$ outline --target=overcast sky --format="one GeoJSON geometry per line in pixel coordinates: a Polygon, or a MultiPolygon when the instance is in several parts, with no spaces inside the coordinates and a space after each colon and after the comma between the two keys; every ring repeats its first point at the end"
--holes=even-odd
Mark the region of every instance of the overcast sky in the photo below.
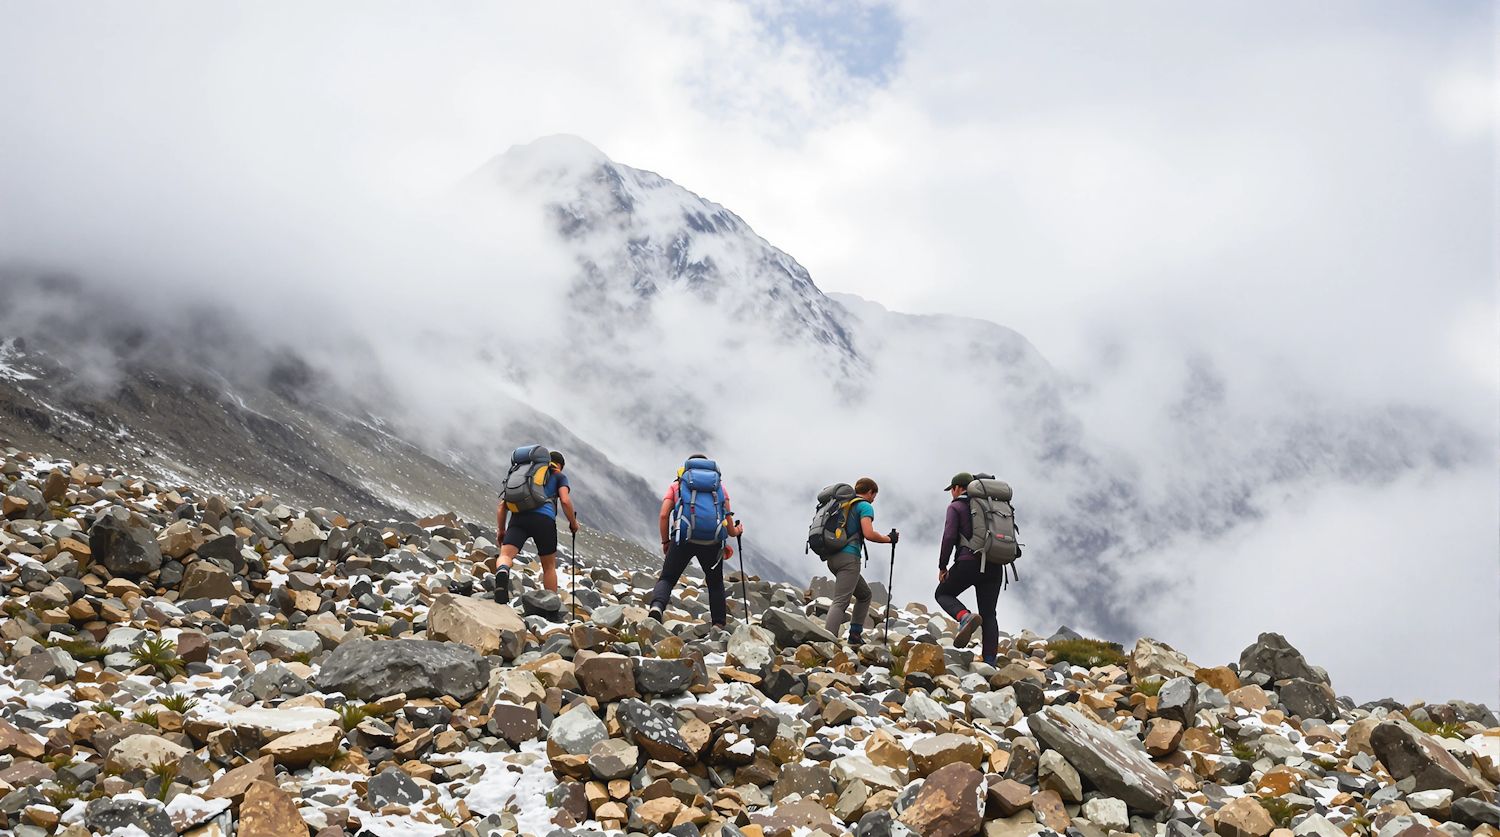
{"type": "MultiPolygon", "coordinates": [[[[908,3],[840,2],[477,4],[88,4],[9,2],[0,14],[0,256],[83,262],[126,250],[129,242],[216,212],[251,235],[342,223],[330,213],[356,195],[384,201],[438,194],[507,147],[559,132],[582,136],[619,162],[655,171],[731,209],[807,267],[821,288],[859,294],[900,311],[978,315],[1019,330],[1083,389],[1078,408],[1087,413],[1093,391],[1127,440],[1134,425],[1117,390],[1139,390],[1152,409],[1181,386],[1180,357],[1205,357],[1244,401],[1312,393],[1344,403],[1431,406],[1494,440],[1500,380],[1496,347],[1495,5],[1488,3],[908,3]]],[[[1477,650],[1494,696],[1496,485],[1489,469],[1443,486],[1403,485],[1412,508],[1388,515],[1416,547],[1442,541],[1445,562],[1406,571],[1453,578],[1447,619],[1477,650]]],[[[1262,531],[1272,552],[1333,548],[1365,497],[1324,497],[1297,520],[1298,550],[1262,531]]],[[[214,245],[185,235],[163,258],[214,245]]],[[[256,274],[229,274],[238,290],[254,289],[256,274]]],[[[1444,610],[1439,587],[1417,609],[1444,610]]]]}

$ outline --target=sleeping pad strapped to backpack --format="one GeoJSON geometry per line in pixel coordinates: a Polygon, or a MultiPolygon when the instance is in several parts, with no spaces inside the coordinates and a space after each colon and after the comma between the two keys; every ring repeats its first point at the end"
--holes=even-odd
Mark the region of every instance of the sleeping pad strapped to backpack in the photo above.
{"type": "Polygon", "coordinates": [[[551,466],[550,452],[544,445],[518,447],[511,455],[511,466],[505,481],[502,498],[508,511],[513,513],[531,511],[541,508],[549,502],[546,488],[551,466]]]}

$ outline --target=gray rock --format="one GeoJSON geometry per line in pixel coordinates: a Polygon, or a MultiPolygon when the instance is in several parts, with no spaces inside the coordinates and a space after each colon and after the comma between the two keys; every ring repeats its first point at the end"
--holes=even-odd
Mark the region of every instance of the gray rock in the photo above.
{"type": "Polygon", "coordinates": [[[1308,664],[1303,655],[1290,645],[1282,635],[1270,631],[1259,635],[1257,642],[1242,651],[1239,662],[1239,669],[1268,675],[1271,681],[1294,678],[1299,678],[1327,684],[1327,677],[1308,664]]]}
{"type": "Polygon", "coordinates": [[[1289,713],[1304,719],[1339,719],[1339,708],[1332,690],[1323,684],[1299,678],[1297,678],[1279,689],[1279,697],[1284,707],[1289,713]]]}
{"type": "Polygon", "coordinates": [[[548,741],[555,744],[570,755],[580,755],[589,754],[594,745],[609,738],[608,731],[603,722],[586,706],[578,706],[557,717],[552,723],[548,731],[548,741]]]}
{"type": "Polygon", "coordinates": [[[339,691],[362,700],[374,700],[402,692],[410,698],[449,696],[463,704],[475,697],[489,684],[490,661],[463,644],[407,639],[388,641],[359,639],[344,642],[335,649],[323,663],[317,678],[319,689],[339,691]]]}
{"type": "Polygon", "coordinates": [[[822,765],[808,766],[793,762],[782,766],[780,774],[773,786],[771,794],[773,801],[778,802],[794,793],[803,798],[814,796],[820,799],[827,794],[837,792],[829,769],[822,765]]]}
{"type": "Polygon", "coordinates": [[[968,705],[971,717],[983,717],[994,723],[1007,724],[1018,709],[1014,691],[1010,686],[997,691],[976,693],[970,699],[968,705]]]}
{"type": "Polygon", "coordinates": [[[686,690],[694,682],[694,668],[691,660],[683,658],[669,659],[650,657],[641,657],[634,660],[634,677],[636,690],[643,695],[669,695],[678,694],[686,690]]]}
{"type": "Polygon", "coordinates": [[[593,610],[590,618],[597,625],[609,628],[618,628],[624,623],[624,610],[622,606],[610,604],[593,610]]]}
{"type": "Polygon", "coordinates": [[[908,695],[904,704],[905,718],[909,721],[926,721],[935,722],[943,720],[948,720],[951,716],[946,708],[919,691],[915,691],[908,695]]]}
{"type": "Polygon", "coordinates": [[[595,743],[589,750],[589,766],[595,778],[604,781],[626,778],[633,774],[639,762],[639,748],[622,739],[608,739],[595,743]]]}
{"type": "Polygon", "coordinates": [[[686,765],[696,763],[696,754],[681,737],[675,725],[642,701],[628,697],[617,704],[616,715],[624,733],[624,737],[643,749],[650,758],[686,765]]]}
{"type": "Polygon", "coordinates": [[[71,680],[78,671],[78,663],[71,655],[61,648],[45,648],[41,651],[29,655],[16,662],[13,673],[16,680],[25,680],[40,681],[50,676],[58,681],[71,680]]]}
{"type": "Polygon", "coordinates": [[[291,552],[294,557],[301,558],[317,556],[327,537],[308,517],[299,517],[291,523],[281,537],[281,541],[291,552]]]}
{"type": "Polygon", "coordinates": [[[1415,791],[1446,789],[1453,791],[1456,796],[1468,796],[1479,789],[1468,769],[1439,743],[1407,722],[1399,720],[1387,720],[1376,726],[1370,735],[1370,744],[1376,756],[1397,781],[1413,779],[1415,791]]]}
{"type": "Polygon", "coordinates": [[[558,593],[545,590],[528,590],[521,597],[522,611],[529,616],[540,616],[551,621],[557,620],[560,616],[562,609],[562,599],[558,593]]]}
{"type": "Polygon", "coordinates": [[[394,766],[368,779],[366,799],[373,809],[377,811],[389,804],[412,806],[421,802],[424,795],[422,790],[406,773],[394,766]]]}
{"type": "Polygon", "coordinates": [[[773,608],[766,611],[762,616],[762,626],[771,633],[779,647],[795,647],[809,641],[838,643],[838,639],[821,625],[801,614],[782,609],[773,608]]]}
{"type": "Polygon", "coordinates": [[[1472,828],[1486,824],[1500,829],[1500,807],[1494,804],[1475,797],[1470,797],[1454,801],[1451,806],[1450,818],[1472,828]]]}
{"type": "Polygon", "coordinates": [[[1066,803],[1077,804],[1083,801],[1083,790],[1081,778],[1077,770],[1056,750],[1047,750],[1040,755],[1038,770],[1038,779],[1041,790],[1054,790],[1066,803]]]}
{"type": "Polygon", "coordinates": [[[153,837],[174,837],[177,833],[163,805],[155,800],[121,798],[117,799],[99,799],[89,802],[85,810],[84,822],[89,829],[99,834],[108,834],[117,829],[132,826],[153,837]]]}
{"type": "Polygon", "coordinates": [[[1124,800],[1130,808],[1154,814],[1169,807],[1176,795],[1176,788],[1164,772],[1153,764],[1145,753],[1135,748],[1114,730],[1089,719],[1071,706],[1047,706],[1028,719],[1030,728],[1037,739],[1058,752],[1085,778],[1103,793],[1124,800]]]}
{"type": "Polygon", "coordinates": [[[258,649],[268,651],[275,659],[290,660],[299,655],[306,655],[310,657],[322,651],[322,641],[318,634],[312,631],[272,629],[262,632],[259,639],[258,649]]]}
{"type": "Polygon", "coordinates": [[[263,670],[242,680],[237,690],[251,694],[257,701],[279,696],[285,698],[294,697],[306,694],[312,690],[309,684],[280,663],[269,664],[263,670]]]}
{"type": "Polygon", "coordinates": [[[114,575],[144,575],[161,568],[163,557],[151,526],[120,507],[114,507],[100,514],[89,532],[89,546],[94,560],[99,561],[114,575]]]}
{"type": "Polygon", "coordinates": [[[728,642],[728,654],[734,658],[745,671],[764,672],[774,656],[774,635],[762,628],[745,623],[738,623],[728,642]]]}
{"type": "Polygon", "coordinates": [[[1190,677],[1176,677],[1164,682],[1158,693],[1158,717],[1179,721],[1185,729],[1191,727],[1197,711],[1198,691],[1197,683],[1190,677]]]}

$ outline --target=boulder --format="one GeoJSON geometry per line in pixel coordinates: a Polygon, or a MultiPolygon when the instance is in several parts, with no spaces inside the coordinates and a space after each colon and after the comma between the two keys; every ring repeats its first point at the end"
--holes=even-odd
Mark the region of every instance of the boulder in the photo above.
{"type": "Polygon", "coordinates": [[[306,517],[300,517],[291,522],[281,537],[282,543],[290,550],[294,557],[302,558],[316,556],[327,538],[314,522],[306,517]]]}
{"type": "Polygon", "coordinates": [[[522,743],[536,738],[539,730],[538,714],[535,708],[502,702],[492,705],[491,719],[488,725],[490,729],[513,746],[518,746],[522,743]]]}
{"type": "Polygon", "coordinates": [[[181,600],[206,599],[226,599],[237,594],[231,575],[211,560],[198,560],[187,566],[179,589],[181,600]]]}
{"type": "Polygon", "coordinates": [[[1192,678],[1197,668],[1185,656],[1168,645],[1150,638],[1143,637],[1138,640],[1131,653],[1128,663],[1128,674],[1138,682],[1143,678],[1153,675],[1158,675],[1165,678],[1184,677],[1192,678]]]}
{"type": "Polygon", "coordinates": [[[992,724],[1008,725],[1019,710],[1012,687],[1007,687],[998,691],[975,693],[968,702],[968,707],[971,718],[987,718],[992,724]]]}
{"type": "Polygon", "coordinates": [[[586,706],[580,705],[560,715],[552,722],[548,732],[548,743],[556,745],[569,755],[588,755],[594,745],[609,738],[609,733],[603,722],[586,706]]]}
{"type": "Polygon", "coordinates": [[[1339,716],[1339,708],[1332,690],[1325,684],[1301,678],[1295,678],[1278,690],[1280,700],[1287,711],[1303,719],[1337,720],[1339,716]]]}
{"type": "Polygon", "coordinates": [[[1275,829],[1275,823],[1257,799],[1251,795],[1232,800],[1218,811],[1215,817],[1215,832],[1223,837],[1266,837],[1275,829]]]}
{"type": "Polygon", "coordinates": [[[1044,681],[1038,672],[1022,663],[1018,662],[1009,662],[990,677],[991,688],[998,690],[1013,686],[1017,682],[1025,680],[1040,684],[1044,681]]]}
{"type": "Polygon", "coordinates": [[[1047,706],[1028,719],[1030,729],[1037,739],[1058,752],[1081,774],[1103,793],[1124,800],[1130,808],[1154,814],[1170,806],[1177,791],[1169,777],[1116,731],[1088,718],[1071,706],[1047,706]]]}
{"type": "Polygon", "coordinates": [[[642,694],[659,695],[674,695],[685,691],[694,681],[694,668],[691,660],[683,658],[667,659],[652,657],[643,657],[634,660],[634,682],[636,691],[642,694]]]}
{"type": "Polygon", "coordinates": [[[557,593],[552,591],[537,589],[525,591],[521,598],[522,612],[528,616],[540,616],[551,621],[559,621],[563,607],[562,597],[557,593]]]}
{"type": "Polygon", "coordinates": [[[762,616],[762,627],[771,633],[779,647],[794,647],[810,641],[837,643],[838,638],[822,626],[802,614],[779,608],[768,608],[762,616]]]}
{"type": "Polygon", "coordinates": [[[161,568],[163,556],[150,526],[120,507],[113,507],[99,515],[89,532],[89,547],[94,560],[103,564],[111,574],[118,576],[144,575],[161,568]]]}
{"type": "Polygon", "coordinates": [[[1198,691],[1196,682],[1190,677],[1180,676],[1166,681],[1161,687],[1158,693],[1158,704],[1156,713],[1158,717],[1178,722],[1184,728],[1192,726],[1197,712],[1198,691]]]}
{"type": "Polygon", "coordinates": [[[922,672],[933,678],[943,676],[947,671],[943,648],[933,643],[916,643],[909,647],[903,667],[905,673],[922,672]]]}
{"type": "Polygon", "coordinates": [[[628,697],[617,704],[616,715],[626,738],[644,750],[650,758],[686,765],[696,763],[696,755],[680,735],[675,725],[642,701],[628,697]]]}
{"type": "Polygon", "coordinates": [[[236,837],[306,837],[308,828],[300,813],[294,798],[275,784],[263,781],[256,781],[251,783],[245,793],[239,809],[239,820],[235,831],[236,837]]]}
{"type": "Polygon", "coordinates": [[[922,837],[974,837],[984,825],[980,789],[984,775],[966,763],[953,763],[939,769],[926,778],[915,798],[899,816],[899,821],[909,827],[922,837]]]}
{"type": "Polygon", "coordinates": [[[470,647],[455,643],[405,639],[390,641],[364,639],[345,642],[336,648],[323,663],[317,677],[320,689],[338,691],[368,702],[400,693],[412,698],[448,696],[462,703],[471,700],[488,685],[490,662],[470,647]]]}
{"type": "Polygon", "coordinates": [[[1059,799],[1068,804],[1079,804],[1083,797],[1083,787],[1081,778],[1077,770],[1056,750],[1048,750],[1040,754],[1038,762],[1038,777],[1039,787],[1045,791],[1051,791],[1058,795],[1059,799]]]}
{"type": "Polygon", "coordinates": [[[196,525],[187,520],[178,520],[165,528],[156,536],[158,546],[163,555],[172,559],[180,559],[189,554],[195,552],[204,542],[204,537],[196,525]]]}
{"type": "Polygon", "coordinates": [[[822,765],[805,765],[793,762],[783,765],[771,792],[772,802],[777,802],[791,795],[795,794],[803,798],[813,797],[821,799],[827,794],[835,793],[836,789],[829,768],[822,765]]]}
{"type": "Polygon", "coordinates": [[[909,694],[903,706],[906,719],[910,721],[926,721],[933,722],[949,720],[951,716],[946,707],[933,700],[921,691],[915,691],[909,694]]]}
{"type": "Polygon", "coordinates": [[[969,736],[951,733],[946,733],[932,737],[920,739],[909,749],[918,777],[925,777],[939,769],[953,763],[964,763],[979,770],[984,760],[984,750],[976,739],[969,736]]]}
{"type": "Polygon", "coordinates": [[[117,830],[132,827],[152,837],[176,837],[177,832],[164,806],[158,801],[123,797],[118,799],[103,798],[90,801],[85,809],[84,823],[91,831],[101,834],[109,834],[117,830]]]}
{"type": "Polygon", "coordinates": [[[629,657],[612,653],[606,653],[591,657],[576,666],[575,676],[584,692],[603,704],[629,697],[638,697],[634,672],[634,661],[629,657]]]}
{"type": "Polygon", "coordinates": [[[1239,667],[1242,672],[1251,671],[1268,675],[1273,681],[1296,678],[1327,684],[1328,680],[1325,674],[1309,665],[1301,653],[1287,642],[1282,635],[1270,631],[1259,635],[1256,642],[1242,651],[1239,661],[1239,667]]]}
{"type": "Polygon", "coordinates": [[[175,764],[191,752],[188,748],[179,745],[157,735],[149,734],[136,734],[121,740],[109,750],[106,760],[105,769],[122,773],[137,769],[148,770],[158,765],[167,764],[175,764]]]}
{"type": "Polygon", "coordinates": [[[1475,793],[1479,788],[1469,770],[1439,743],[1407,722],[1400,720],[1386,720],[1371,730],[1369,742],[1376,756],[1393,778],[1398,780],[1413,779],[1415,791],[1446,789],[1461,797],[1475,793]]]}
{"type": "Polygon", "coordinates": [[[519,645],[502,642],[502,632],[517,638],[525,637],[527,629],[521,618],[510,606],[483,599],[460,596],[444,593],[437,597],[428,613],[427,635],[435,640],[461,643],[486,656],[500,654],[503,647],[517,648],[519,645]]]}
{"type": "Polygon", "coordinates": [[[396,767],[390,767],[367,780],[366,800],[373,810],[378,811],[388,805],[415,806],[425,798],[422,789],[403,771],[396,767]]]}
{"type": "Polygon", "coordinates": [[[1130,824],[1127,805],[1121,800],[1110,797],[1098,797],[1082,804],[1081,814],[1098,828],[1106,833],[1115,832],[1125,832],[1129,830],[1130,824]]]}
{"type": "Polygon", "coordinates": [[[737,624],[729,639],[727,653],[743,670],[760,673],[766,670],[774,656],[774,635],[760,627],[741,622],[737,624]]]}
{"type": "Polygon", "coordinates": [[[334,726],[325,726],[302,730],[279,737],[261,747],[262,754],[272,756],[276,763],[295,768],[304,767],[314,760],[328,760],[337,755],[344,734],[341,728],[334,726]]]}
{"type": "Polygon", "coordinates": [[[759,812],[749,815],[750,823],[760,827],[764,837],[777,837],[794,833],[797,829],[820,830],[825,834],[835,834],[840,831],[834,824],[830,814],[818,800],[803,800],[792,804],[778,806],[771,812],[759,812]]]}
{"type": "Polygon", "coordinates": [[[604,781],[627,778],[633,774],[639,762],[639,748],[622,739],[607,739],[595,743],[589,750],[588,764],[595,778],[604,781]]]}

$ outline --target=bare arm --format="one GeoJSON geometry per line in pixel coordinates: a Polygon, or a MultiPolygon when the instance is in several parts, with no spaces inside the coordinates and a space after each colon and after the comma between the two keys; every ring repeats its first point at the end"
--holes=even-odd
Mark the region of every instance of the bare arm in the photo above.
{"type": "Polygon", "coordinates": [[[861,518],[861,524],[863,536],[867,541],[877,543],[884,544],[892,542],[890,538],[875,531],[873,524],[873,518],[867,517],[861,518]]]}
{"type": "Polygon", "coordinates": [[[497,537],[503,539],[505,533],[507,517],[508,513],[503,502],[497,507],[497,537]]]}
{"type": "Polygon", "coordinates": [[[663,552],[666,551],[669,539],[669,520],[673,505],[671,498],[665,498],[662,503],[659,518],[659,526],[663,552]]]}
{"type": "Polygon", "coordinates": [[[558,496],[560,505],[569,523],[571,532],[577,533],[579,526],[577,522],[574,508],[570,498],[570,490],[568,486],[560,486],[558,496]]]}

